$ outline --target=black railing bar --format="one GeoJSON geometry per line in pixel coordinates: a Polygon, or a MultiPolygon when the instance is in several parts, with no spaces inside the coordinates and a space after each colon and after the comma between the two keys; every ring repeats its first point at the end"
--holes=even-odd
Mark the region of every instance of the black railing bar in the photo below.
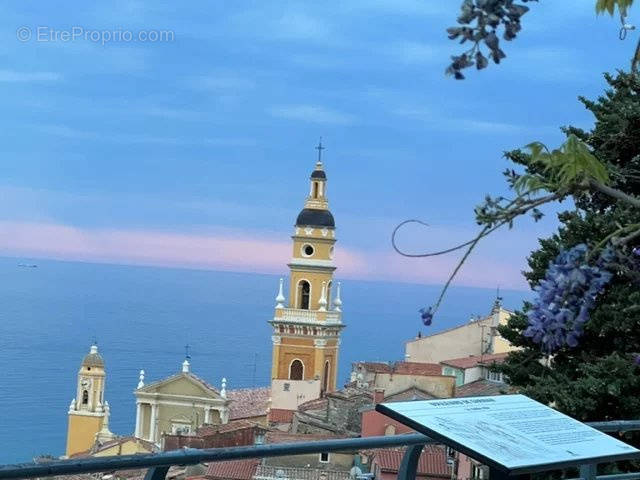
{"type": "MultiPolygon", "coordinates": [[[[0,479],[29,478],[80,473],[89,473],[141,468],[196,464],[207,461],[217,461],[250,458],[258,458],[350,450],[372,449],[396,446],[436,443],[428,437],[421,434],[405,434],[403,435],[356,438],[297,443],[210,449],[187,449],[151,454],[141,454],[120,456],[61,460],[39,464],[28,463],[0,466],[0,479]]],[[[587,424],[605,432],[640,430],[640,420],[630,421],[592,422],[587,424]]]]}
{"type": "Polygon", "coordinates": [[[436,443],[428,437],[418,433],[412,434],[341,439],[299,443],[273,444],[225,448],[199,449],[190,448],[153,454],[139,454],[122,456],[70,459],[44,463],[28,463],[0,466],[0,479],[29,478],[82,473],[89,473],[177,465],[189,465],[203,462],[255,458],[272,457],[315,453],[370,449],[399,446],[436,443]]]}
{"type": "MultiPolygon", "coordinates": [[[[592,478],[599,480],[631,480],[640,479],[640,472],[632,472],[630,473],[615,474],[599,475],[592,478]]],[[[565,479],[568,480],[586,480],[581,477],[575,477],[577,478],[565,479]]]]}

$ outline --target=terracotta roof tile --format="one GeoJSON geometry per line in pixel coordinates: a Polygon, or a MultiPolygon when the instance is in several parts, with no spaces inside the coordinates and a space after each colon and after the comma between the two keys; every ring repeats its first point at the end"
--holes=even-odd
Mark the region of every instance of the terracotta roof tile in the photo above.
{"type": "Polygon", "coordinates": [[[245,419],[235,419],[237,420],[232,420],[225,424],[217,425],[208,425],[198,428],[196,432],[198,436],[204,436],[215,435],[221,433],[225,433],[233,431],[257,427],[264,428],[264,426],[256,422],[245,419]]]}
{"type": "Polygon", "coordinates": [[[353,365],[361,366],[370,373],[384,373],[404,375],[431,376],[440,376],[442,373],[442,367],[438,364],[432,363],[410,362],[397,362],[393,363],[375,362],[358,362],[353,365]]]}
{"type": "Polygon", "coordinates": [[[295,410],[279,409],[271,409],[268,415],[268,419],[270,422],[283,423],[291,423],[295,412],[295,410]]]}
{"type": "Polygon", "coordinates": [[[471,368],[480,365],[490,365],[494,363],[502,363],[508,354],[506,353],[491,354],[479,355],[475,355],[442,361],[441,364],[458,368],[463,369],[471,368]]]}
{"type": "Polygon", "coordinates": [[[229,480],[251,480],[255,474],[258,464],[262,461],[259,459],[242,459],[244,460],[223,461],[210,463],[205,476],[210,479],[229,480]]]}
{"type": "Polygon", "coordinates": [[[454,396],[457,397],[486,396],[498,395],[506,393],[514,393],[515,389],[512,387],[503,383],[494,382],[484,379],[481,379],[474,381],[456,388],[454,396]]]}
{"type": "Polygon", "coordinates": [[[269,407],[270,387],[259,387],[255,388],[237,389],[227,391],[227,398],[232,401],[230,405],[230,420],[236,419],[257,417],[266,415],[269,407]]]}
{"type": "Polygon", "coordinates": [[[437,397],[432,394],[417,387],[414,386],[407,389],[393,394],[385,397],[384,400],[386,402],[399,402],[403,401],[424,400],[436,399],[437,397]]]}
{"type": "Polygon", "coordinates": [[[266,432],[265,439],[265,443],[270,444],[290,443],[307,442],[345,438],[349,438],[345,436],[325,434],[303,434],[274,431],[266,432]]]}
{"type": "Polygon", "coordinates": [[[298,407],[298,411],[314,410],[325,409],[328,403],[328,399],[325,397],[322,398],[310,400],[299,405],[298,407]]]}
{"type": "MultiPolygon", "coordinates": [[[[420,457],[417,472],[419,476],[434,477],[451,478],[451,473],[447,463],[447,458],[443,447],[438,446],[430,445],[425,447],[420,457]]],[[[380,467],[383,472],[397,473],[401,464],[405,449],[379,449],[374,451],[374,460],[380,467]]]]}

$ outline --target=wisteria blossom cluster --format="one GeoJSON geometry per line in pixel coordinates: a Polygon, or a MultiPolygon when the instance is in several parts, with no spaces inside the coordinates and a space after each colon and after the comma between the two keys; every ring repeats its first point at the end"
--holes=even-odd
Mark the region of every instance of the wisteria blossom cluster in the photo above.
{"type": "Polygon", "coordinates": [[[604,248],[593,266],[587,263],[588,247],[584,244],[579,244],[568,250],[562,251],[549,266],[544,279],[535,289],[537,297],[528,313],[528,327],[523,333],[541,346],[545,352],[551,353],[565,346],[572,347],[577,346],[579,338],[582,334],[584,325],[589,318],[589,312],[593,308],[596,297],[604,288],[614,275],[605,268],[607,264],[613,260],[615,253],[611,247],[604,248]]]}

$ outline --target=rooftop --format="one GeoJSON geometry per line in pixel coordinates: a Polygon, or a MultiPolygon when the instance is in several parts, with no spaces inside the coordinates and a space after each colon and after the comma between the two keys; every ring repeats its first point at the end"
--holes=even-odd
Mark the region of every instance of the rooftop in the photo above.
{"type": "Polygon", "coordinates": [[[510,393],[514,393],[515,389],[505,384],[494,382],[484,379],[480,379],[455,388],[455,397],[488,396],[510,393]]]}
{"type": "MultiPolygon", "coordinates": [[[[429,445],[424,448],[419,460],[417,472],[417,476],[436,478],[451,478],[450,468],[447,464],[447,458],[443,447],[433,445],[429,445]]],[[[376,450],[373,455],[374,460],[379,466],[382,472],[393,473],[398,473],[406,448],[388,448],[376,450]]]]}
{"type": "Polygon", "coordinates": [[[214,462],[209,464],[206,474],[206,478],[226,480],[251,480],[255,474],[257,468],[261,461],[262,460],[254,458],[252,459],[248,459],[214,462]]]}
{"type": "Polygon", "coordinates": [[[275,409],[271,408],[268,415],[268,421],[276,423],[291,423],[294,416],[295,410],[281,409],[275,409]]]}
{"type": "Polygon", "coordinates": [[[479,355],[475,355],[442,361],[441,364],[457,368],[464,369],[472,368],[481,365],[490,365],[494,363],[502,363],[508,355],[508,352],[503,353],[479,355]]]}
{"type": "Polygon", "coordinates": [[[265,443],[269,444],[292,443],[308,442],[324,440],[333,440],[347,437],[339,435],[321,434],[303,434],[275,431],[268,431],[265,436],[265,443]]]}
{"type": "Polygon", "coordinates": [[[267,415],[269,405],[270,391],[270,387],[258,387],[254,388],[236,389],[227,391],[227,398],[232,401],[230,405],[230,420],[248,418],[258,417],[267,415]]]}
{"type": "Polygon", "coordinates": [[[356,362],[352,365],[357,368],[361,366],[367,371],[371,373],[385,373],[401,375],[432,376],[440,376],[442,373],[442,369],[439,364],[431,363],[409,362],[396,362],[392,363],[382,362],[356,362]]]}

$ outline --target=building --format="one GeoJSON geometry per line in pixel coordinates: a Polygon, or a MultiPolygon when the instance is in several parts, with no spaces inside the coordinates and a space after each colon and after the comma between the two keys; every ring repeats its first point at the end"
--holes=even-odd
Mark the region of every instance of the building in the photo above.
{"type": "Polygon", "coordinates": [[[66,452],[66,456],[69,457],[80,452],[88,451],[92,448],[99,433],[103,441],[107,441],[115,437],[108,429],[108,423],[109,409],[108,404],[104,399],[104,394],[106,378],[105,363],[95,343],[90,347],[89,353],[83,359],[77,375],[77,389],[76,396],[71,402],[68,413],[68,426],[66,452]]]}
{"type": "Polygon", "coordinates": [[[291,432],[303,434],[320,435],[339,435],[345,437],[355,437],[359,435],[361,426],[361,410],[373,404],[373,393],[366,389],[361,389],[354,386],[348,386],[341,390],[325,394],[322,398],[310,401],[300,405],[294,414],[291,424],[291,432]]]}
{"type": "Polygon", "coordinates": [[[508,352],[482,355],[475,355],[442,361],[442,374],[456,377],[456,387],[481,379],[485,379],[502,384],[504,380],[502,373],[492,371],[491,366],[502,363],[508,355],[508,352]]]}
{"type": "Polygon", "coordinates": [[[375,362],[357,362],[352,364],[351,385],[355,384],[358,388],[368,389],[372,391],[379,389],[384,390],[386,397],[413,388],[430,393],[433,398],[447,398],[453,396],[455,381],[449,376],[444,376],[442,372],[442,366],[438,364],[411,362],[397,362],[393,363],[375,362]]]}
{"type": "Polygon", "coordinates": [[[139,454],[154,453],[158,451],[157,447],[153,443],[130,436],[126,437],[122,437],[103,443],[96,443],[92,449],[87,454],[87,456],[96,457],[139,454]]]}
{"type": "Polygon", "coordinates": [[[341,318],[340,284],[333,285],[334,262],[335,226],[334,218],[328,207],[327,194],[327,178],[321,158],[322,144],[318,146],[319,155],[315,168],[311,174],[309,194],[302,210],[297,217],[293,237],[292,259],[289,264],[290,274],[288,302],[285,298],[281,278],[273,320],[268,321],[273,326],[272,391],[284,394],[273,396],[271,407],[278,409],[292,409],[292,402],[302,394],[306,400],[313,400],[308,396],[318,396],[325,392],[331,392],[337,389],[337,371],[341,329],[345,328],[341,318]]]}
{"type": "Polygon", "coordinates": [[[165,434],[163,437],[163,451],[176,450],[182,448],[219,448],[228,447],[245,446],[264,443],[264,439],[265,435],[268,430],[261,424],[248,420],[231,420],[227,424],[215,425],[208,425],[198,428],[194,433],[189,435],[173,434],[165,434]]]}
{"type": "Polygon", "coordinates": [[[222,389],[219,391],[211,385],[191,372],[188,358],[183,362],[181,372],[165,379],[146,385],[144,383],[143,371],[138,387],[134,392],[136,399],[136,418],[135,437],[144,439],[160,446],[163,433],[178,434],[189,434],[193,432],[199,427],[206,424],[226,424],[229,420],[230,407],[231,401],[227,398],[226,387],[226,379],[222,380],[222,389]]]}
{"type": "MultiPolygon", "coordinates": [[[[455,477],[455,472],[452,471],[454,467],[448,460],[447,454],[444,447],[440,445],[427,445],[424,449],[419,459],[417,468],[416,477],[420,479],[436,480],[445,479],[449,480],[455,477]]],[[[390,448],[382,449],[372,450],[367,457],[370,470],[374,475],[375,480],[397,480],[398,474],[406,448],[390,448]]]]}
{"type": "Polygon", "coordinates": [[[372,404],[364,407],[360,410],[361,414],[361,436],[364,437],[390,435],[409,433],[414,433],[413,429],[376,411],[374,406],[379,403],[386,403],[435,399],[433,395],[415,388],[411,388],[403,392],[400,392],[386,397],[384,391],[380,389],[376,389],[372,404]]]}
{"type": "Polygon", "coordinates": [[[438,363],[449,359],[488,354],[509,352],[515,348],[508,341],[501,337],[496,328],[500,325],[505,325],[512,313],[502,307],[500,297],[495,302],[491,312],[488,316],[478,319],[473,319],[466,324],[426,336],[422,336],[406,342],[405,355],[406,359],[411,362],[438,363]]]}
{"type": "MultiPolygon", "coordinates": [[[[341,472],[342,475],[333,475],[334,478],[339,477],[348,478],[350,469],[353,468],[355,452],[343,451],[339,452],[328,452],[290,455],[265,458],[262,463],[262,477],[273,478],[278,478],[277,469],[293,469],[288,473],[295,473],[295,475],[286,476],[285,478],[311,479],[318,478],[320,472],[325,472],[326,476],[334,472],[341,472]]],[[[309,442],[340,439],[345,437],[343,435],[323,434],[298,434],[275,431],[266,433],[266,444],[275,444],[309,442]]]]}

